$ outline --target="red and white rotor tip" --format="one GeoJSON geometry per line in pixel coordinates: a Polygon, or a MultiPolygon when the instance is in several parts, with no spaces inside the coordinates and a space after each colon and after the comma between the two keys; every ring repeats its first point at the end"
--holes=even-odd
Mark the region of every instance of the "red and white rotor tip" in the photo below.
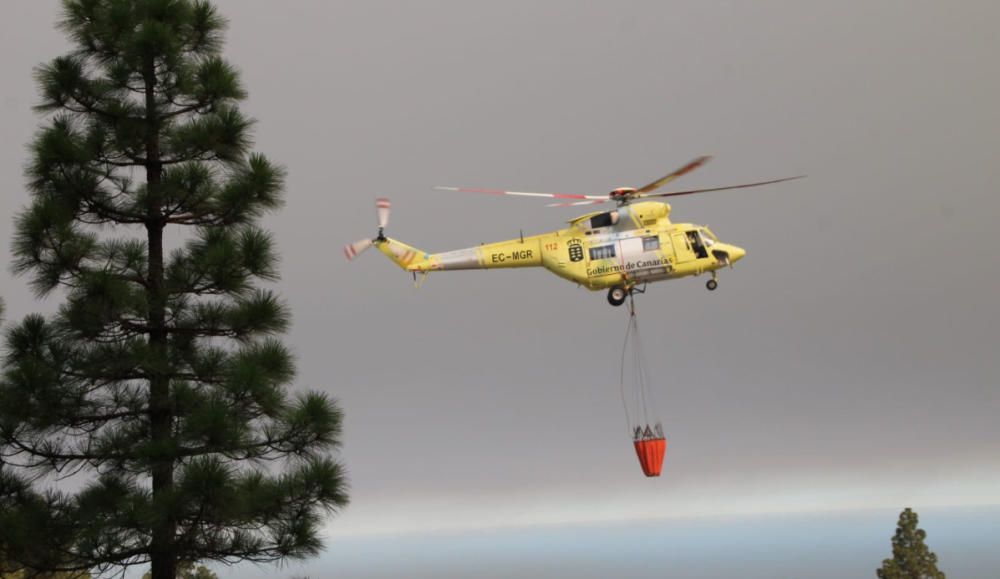
{"type": "Polygon", "coordinates": [[[373,245],[373,241],[370,239],[363,239],[351,244],[346,245],[343,250],[345,256],[348,260],[352,260],[369,248],[373,245]]]}
{"type": "Polygon", "coordinates": [[[388,225],[390,210],[390,201],[386,198],[378,198],[376,201],[376,206],[378,225],[380,229],[384,228],[388,225]]]}

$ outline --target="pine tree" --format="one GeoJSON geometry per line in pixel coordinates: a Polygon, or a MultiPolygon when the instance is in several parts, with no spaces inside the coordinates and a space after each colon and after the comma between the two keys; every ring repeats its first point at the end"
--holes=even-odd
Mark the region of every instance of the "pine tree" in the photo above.
{"type": "Polygon", "coordinates": [[[0,557],[20,567],[44,571],[119,570],[130,565],[151,564],[152,579],[175,579],[178,561],[269,562],[314,556],[321,547],[319,532],[324,516],[347,503],[345,473],[331,454],[339,444],[342,416],[332,399],[314,392],[291,395],[287,388],[294,375],[292,355],[277,338],[289,325],[289,311],[276,294],[258,285],[278,278],[272,237],[256,225],[260,216],[280,206],[284,171],[260,154],[249,153],[251,121],[236,106],[246,95],[236,70],[220,56],[225,22],[210,3],[200,0],[64,0],[62,25],[75,50],[36,69],[45,121],[31,145],[27,176],[32,201],[16,220],[14,271],[27,276],[40,298],[59,289],[66,299],[54,316],[29,315],[6,332],[0,390],[0,557]]]}
{"type": "Polygon", "coordinates": [[[881,568],[877,570],[877,576],[881,579],[945,579],[945,574],[937,569],[937,556],[925,546],[926,531],[918,528],[918,515],[907,507],[900,515],[896,532],[892,540],[893,558],[884,560],[881,568]]]}

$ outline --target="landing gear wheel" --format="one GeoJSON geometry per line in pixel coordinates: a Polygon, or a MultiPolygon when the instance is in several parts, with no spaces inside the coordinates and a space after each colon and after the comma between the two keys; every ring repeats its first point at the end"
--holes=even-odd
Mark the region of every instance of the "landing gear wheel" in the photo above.
{"type": "Polygon", "coordinates": [[[706,284],[706,288],[710,291],[714,291],[718,286],[718,282],[714,279],[709,279],[706,284]]]}
{"type": "Polygon", "coordinates": [[[607,297],[609,303],[614,306],[621,306],[626,301],[629,292],[623,287],[619,286],[616,286],[609,289],[607,297]]]}

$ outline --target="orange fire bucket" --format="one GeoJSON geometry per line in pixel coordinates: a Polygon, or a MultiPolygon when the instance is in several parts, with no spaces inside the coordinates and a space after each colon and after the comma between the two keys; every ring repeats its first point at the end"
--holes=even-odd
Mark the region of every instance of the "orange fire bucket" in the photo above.
{"type": "Polygon", "coordinates": [[[652,439],[635,440],[634,445],[640,464],[644,473],[648,477],[653,477],[660,476],[666,448],[666,442],[665,438],[650,438],[652,439]]]}

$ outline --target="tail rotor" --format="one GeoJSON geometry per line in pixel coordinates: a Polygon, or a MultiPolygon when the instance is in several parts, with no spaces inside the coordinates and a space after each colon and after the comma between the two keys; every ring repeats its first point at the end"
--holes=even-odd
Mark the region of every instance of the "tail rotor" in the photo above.
{"type": "Polygon", "coordinates": [[[378,227],[378,235],[373,239],[363,239],[347,245],[344,248],[344,255],[348,260],[352,260],[371,247],[375,244],[386,240],[384,233],[384,228],[388,225],[390,212],[390,201],[386,198],[378,198],[376,201],[376,212],[378,227]]]}

